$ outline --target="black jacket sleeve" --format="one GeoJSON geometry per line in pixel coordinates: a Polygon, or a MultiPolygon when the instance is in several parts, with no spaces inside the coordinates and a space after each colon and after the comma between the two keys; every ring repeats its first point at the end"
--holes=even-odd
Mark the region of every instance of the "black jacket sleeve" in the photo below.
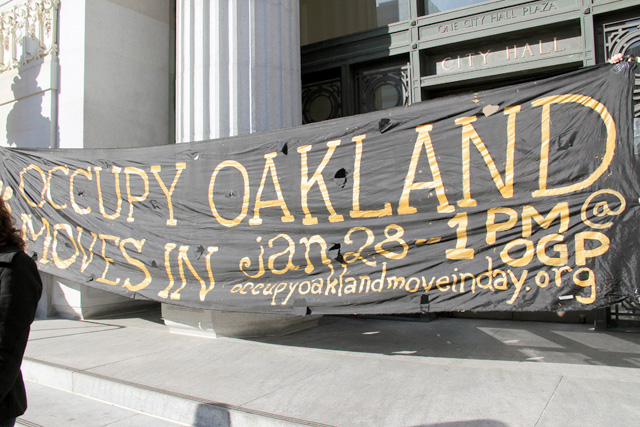
{"type": "MultiPolygon", "coordinates": [[[[27,342],[31,324],[34,319],[38,302],[42,292],[42,284],[35,261],[23,252],[19,251],[13,254],[9,263],[0,262],[0,401],[4,401],[20,374],[20,366],[27,342]]],[[[2,257],[4,261],[7,257],[2,257]]]]}

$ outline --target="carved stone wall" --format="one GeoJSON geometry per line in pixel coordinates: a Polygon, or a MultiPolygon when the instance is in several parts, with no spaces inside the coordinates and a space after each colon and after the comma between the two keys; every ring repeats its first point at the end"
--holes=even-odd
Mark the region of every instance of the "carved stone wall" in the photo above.
{"type": "Polygon", "coordinates": [[[57,16],[59,4],[59,0],[29,0],[11,2],[5,5],[0,11],[0,72],[19,67],[28,62],[50,54],[57,55],[57,16]]]}

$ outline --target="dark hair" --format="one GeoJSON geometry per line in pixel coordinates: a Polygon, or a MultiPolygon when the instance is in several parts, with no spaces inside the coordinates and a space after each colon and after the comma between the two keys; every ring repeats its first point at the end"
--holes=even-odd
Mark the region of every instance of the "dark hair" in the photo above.
{"type": "Polygon", "coordinates": [[[0,196],[0,243],[6,243],[17,247],[23,251],[25,247],[25,243],[22,237],[21,231],[15,227],[14,222],[8,207],[2,198],[0,196]]]}

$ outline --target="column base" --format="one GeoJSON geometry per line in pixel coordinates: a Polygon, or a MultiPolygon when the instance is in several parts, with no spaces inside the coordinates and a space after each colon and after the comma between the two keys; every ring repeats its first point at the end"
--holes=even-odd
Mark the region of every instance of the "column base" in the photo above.
{"type": "Polygon", "coordinates": [[[162,304],[162,315],[165,325],[169,327],[171,333],[211,338],[223,337],[242,338],[273,336],[283,335],[316,326],[322,316],[318,315],[303,316],[274,314],[230,312],[226,311],[198,309],[166,304],[162,304]]]}
{"type": "Polygon", "coordinates": [[[42,294],[37,307],[36,314],[36,318],[40,318],[43,319],[57,317],[57,311],[53,304],[53,291],[56,285],[56,277],[48,273],[40,272],[40,276],[43,284],[42,294]]]}
{"type": "MultiPolygon", "coordinates": [[[[157,302],[136,300],[83,285],[76,282],[67,281],[63,282],[59,281],[57,277],[51,276],[53,279],[51,287],[50,303],[58,317],[82,320],[135,311],[143,309],[153,305],[157,305],[157,302]]],[[[51,313],[51,310],[46,310],[42,310],[51,313]]]]}

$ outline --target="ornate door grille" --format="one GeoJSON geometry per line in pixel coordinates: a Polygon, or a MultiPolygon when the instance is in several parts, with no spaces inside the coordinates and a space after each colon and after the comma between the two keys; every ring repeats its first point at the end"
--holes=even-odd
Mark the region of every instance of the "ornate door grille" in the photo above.
{"type": "Polygon", "coordinates": [[[410,79],[410,64],[405,66],[357,72],[356,78],[358,101],[358,113],[365,113],[409,104],[410,98],[410,93],[409,89],[410,79]]]}
{"type": "Polygon", "coordinates": [[[303,124],[311,123],[341,117],[342,115],[341,82],[339,78],[332,79],[313,83],[302,86],[302,108],[303,124]]]}
{"type": "MultiPolygon", "coordinates": [[[[636,17],[628,20],[606,24],[604,26],[604,42],[606,58],[610,58],[617,53],[628,55],[640,56],[640,17],[636,17]]],[[[633,95],[634,103],[634,116],[640,119],[640,68],[636,74],[636,82],[633,95]]]]}

